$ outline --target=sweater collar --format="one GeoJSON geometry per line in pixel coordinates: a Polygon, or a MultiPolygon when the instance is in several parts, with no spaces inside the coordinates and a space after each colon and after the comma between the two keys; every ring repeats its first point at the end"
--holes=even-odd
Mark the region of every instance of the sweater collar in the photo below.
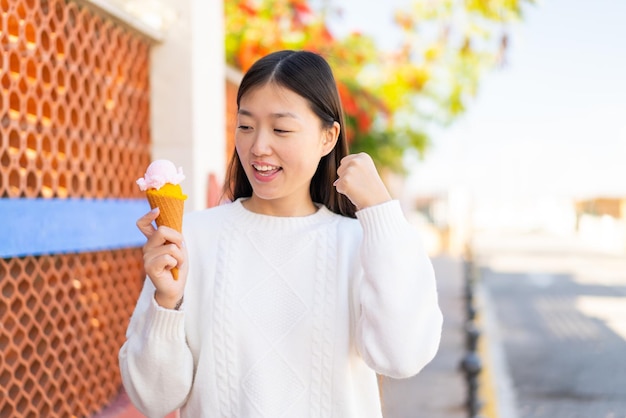
{"type": "Polygon", "coordinates": [[[259,214],[248,210],[241,203],[248,198],[239,198],[232,203],[233,209],[238,217],[242,222],[261,226],[266,225],[272,227],[289,227],[315,225],[333,220],[337,215],[331,211],[325,206],[318,203],[314,204],[319,208],[315,213],[304,216],[285,217],[259,214]]]}

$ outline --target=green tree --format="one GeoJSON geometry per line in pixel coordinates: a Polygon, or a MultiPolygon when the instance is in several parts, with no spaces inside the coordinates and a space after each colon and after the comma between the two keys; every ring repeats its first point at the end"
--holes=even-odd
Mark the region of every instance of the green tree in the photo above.
{"type": "Polygon", "coordinates": [[[346,114],[347,130],[352,152],[367,151],[381,167],[398,172],[404,171],[403,156],[408,149],[423,153],[429,145],[429,131],[434,126],[446,126],[465,111],[472,97],[476,95],[480,81],[488,71],[502,63],[508,43],[510,24],[521,19],[523,6],[535,0],[414,0],[407,8],[396,11],[395,22],[401,31],[398,47],[392,50],[379,50],[371,36],[357,32],[338,38],[330,32],[325,19],[332,14],[335,6],[332,1],[327,1],[323,10],[313,10],[307,0],[230,0],[225,2],[226,20],[226,58],[228,63],[244,71],[258,58],[276,49],[309,49],[324,55],[333,66],[346,114]]]}

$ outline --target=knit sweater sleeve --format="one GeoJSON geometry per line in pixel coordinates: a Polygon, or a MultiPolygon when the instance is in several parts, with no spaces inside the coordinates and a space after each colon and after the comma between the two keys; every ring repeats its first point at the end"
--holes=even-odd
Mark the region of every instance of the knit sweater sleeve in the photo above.
{"type": "Polygon", "coordinates": [[[154,299],[155,289],[150,280],[146,279],[143,289],[127,330],[126,340],[119,353],[119,362],[123,383],[128,395],[135,406],[148,417],[163,417],[181,406],[185,401],[191,389],[193,377],[193,358],[185,339],[184,320],[184,311],[169,310],[159,306],[154,299]]]}
{"type": "Polygon", "coordinates": [[[405,218],[398,201],[393,201],[361,210],[356,213],[363,230],[363,238],[360,251],[362,274],[355,287],[356,323],[356,342],[360,353],[366,363],[378,373],[395,378],[409,377],[418,373],[435,355],[439,346],[443,318],[439,306],[434,271],[430,260],[422,245],[418,232],[405,218]]]}

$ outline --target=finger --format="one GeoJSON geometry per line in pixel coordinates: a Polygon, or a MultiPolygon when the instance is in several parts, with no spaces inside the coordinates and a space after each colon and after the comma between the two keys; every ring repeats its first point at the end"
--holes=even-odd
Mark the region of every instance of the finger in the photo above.
{"type": "Polygon", "coordinates": [[[156,229],[155,229],[144,246],[144,251],[148,251],[153,248],[156,248],[162,246],[167,243],[174,243],[179,247],[183,247],[183,238],[182,234],[175,230],[169,227],[165,226],[160,226],[156,229]]]}
{"type": "Polygon", "coordinates": [[[355,154],[350,154],[343,157],[340,163],[344,165],[349,165],[352,163],[363,159],[369,157],[369,155],[363,152],[355,154]]]}
{"type": "Polygon", "coordinates": [[[340,184],[338,180],[332,185],[334,185],[337,192],[344,195],[346,194],[344,189],[342,185],[343,184],[340,184]]]}
{"type": "Polygon", "coordinates": [[[336,191],[342,194],[346,195],[346,182],[344,178],[338,178],[333,184],[333,185],[336,189],[336,191]]]}
{"type": "Polygon", "coordinates": [[[159,255],[151,254],[144,258],[144,262],[147,274],[151,276],[157,276],[164,272],[164,271],[168,271],[177,266],[178,262],[175,257],[169,254],[165,253],[166,254],[157,254],[159,255]]]}
{"type": "Polygon", "coordinates": [[[368,154],[364,153],[360,153],[356,154],[350,154],[344,157],[343,157],[337,170],[337,175],[340,177],[346,173],[350,168],[358,164],[360,160],[368,157],[368,154]]]}
{"type": "Polygon", "coordinates": [[[144,253],[144,257],[154,257],[159,256],[165,254],[170,254],[178,260],[182,260],[184,258],[183,253],[183,249],[177,245],[168,241],[164,244],[148,248],[146,250],[144,253]]]}
{"type": "Polygon", "coordinates": [[[340,177],[345,171],[351,159],[351,155],[349,155],[342,158],[339,165],[337,169],[337,176],[340,177]]]}
{"type": "Polygon", "coordinates": [[[342,160],[339,166],[336,171],[337,177],[341,178],[346,172],[347,169],[348,171],[349,163],[342,160]]]}
{"type": "Polygon", "coordinates": [[[346,186],[345,182],[343,182],[339,180],[338,180],[334,183],[335,185],[336,191],[342,195],[346,196],[357,208],[358,210],[358,206],[357,204],[353,199],[349,190],[346,186]]]}
{"type": "Polygon", "coordinates": [[[162,225],[157,228],[157,232],[168,242],[175,244],[180,248],[182,248],[184,239],[183,238],[183,234],[172,228],[162,225]]]}
{"type": "Polygon", "coordinates": [[[175,260],[171,267],[179,266],[183,264],[185,257],[182,249],[175,244],[169,243],[170,244],[163,245],[154,249],[151,253],[154,257],[158,256],[162,256],[166,255],[171,257],[175,260]]]}
{"type": "Polygon", "coordinates": [[[178,265],[178,262],[175,257],[174,257],[170,254],[166,254],[162,256],[162,258],[164,262],[164,269],[170,270],[178,265]]]}
{"type": "Polygon", "coordinates": [[[352,164],[346,165],[342,165],[337,171],[337,178],[334,183],[335,186],[341,182],[344,183],[350,183],[351,179],[354,179],[355,169],[352,164]]]}
{"type": "Polygon", "coordinates": [[[159,215],[159,207],[153,209],[147,213],[137,220],[136,224],[141,233],[148,239],[153,235],[156,230],[152,223],[159,215]]]}
{"type": "Polygon", "coordinates": [[[144,252],[144,262],[148,263],[153,260],[166,256],[173,258],[174,261],[171,263],[172,267],[182,264],[184,262],[186,253],[184,249],[173,243],[166,242],[168,243],[162,245],[151,248],[144,252]]]}

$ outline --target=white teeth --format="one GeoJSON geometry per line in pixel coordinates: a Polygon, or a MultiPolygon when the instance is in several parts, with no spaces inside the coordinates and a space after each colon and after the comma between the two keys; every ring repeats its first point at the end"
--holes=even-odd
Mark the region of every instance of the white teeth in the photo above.
{"type": "Polygon", "coordinates": [[[254,168],[259,171],[270,171],[275,169],[278,167],[266,165],[261,166],[257,165],[254,165],[254,168]]]}

